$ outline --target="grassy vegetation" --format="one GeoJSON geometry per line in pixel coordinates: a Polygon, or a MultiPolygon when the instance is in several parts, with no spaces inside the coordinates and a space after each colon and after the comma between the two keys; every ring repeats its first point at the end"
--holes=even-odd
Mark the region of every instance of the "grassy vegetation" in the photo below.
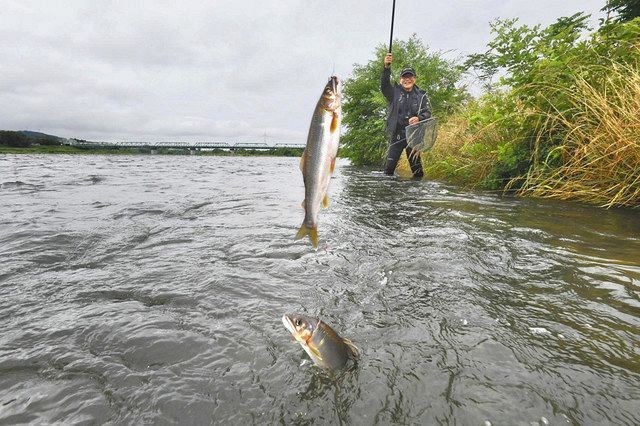
{"type": "Polygon", "coordinates": [[[139,152],[137,150],[125,149],[110,150],[104,149],[89,150],[76,147],[68,146],[53,145],[49,146],[45,145],[34,145],[27,147],[13,147],[4,145],[0,145],[0,154],[134,154],[139,152]]]}
{"type": "MultiPolygon", "coordinates": [[[[248,149],[237,149],[232,151],[215,150],[208,155],[221,155],[244,156],[267,156],[290,157],[298,157],[302,156],[303,148],[295,148],[281,147],[270,150],[248,149]]],[[[202,152],[204,154],[210,152],[202,152]]]]}
{"type": "MultiPolygon", "coordinates": [[[[545,143],[558,135],[562,137],[561,142],[548,152],[547,157],[538,161],[531,167],[518,191],[520,194],[565,199],[579,199],[607,207],[618,206],[640,206],[640,71],[638,67],[613,63],[607,71],[605,80],[596,85],[580,74],[575,75],[572,87],[557,87],[556,90],[563,91],[571,106],[565,110],[537,111],[545,121],[545,131],[540,133],[536,141],[535,150],[543,149],[545,143]]],[[[540,157],[534,154],[533,158],[540,157]]]]}

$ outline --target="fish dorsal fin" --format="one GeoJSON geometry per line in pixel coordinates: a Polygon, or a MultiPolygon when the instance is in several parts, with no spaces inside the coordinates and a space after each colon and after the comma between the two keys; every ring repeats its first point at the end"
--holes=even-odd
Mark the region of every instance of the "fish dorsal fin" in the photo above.
{"type": "Polygon", "coordinates": [[[331,174],[333,174],[335,167],[335,161],[336,161],[335,157],[334,157],[331,162],[330,166],[330,170],[331,174]]]}
{"type": "Polygon", "coordinates": [[[334,112],[333,115],[330,128],[330,132],[333,134],[337,130],[338,126],[339,119],[338,118],[338,114],[334,112]]]}
{"type": "Polygon", "coordinates": [[[351,340],[346,338],[344,338],[342,339],[345,344],[348,347],[354,358],[358,358],[359,356],[359,350],[351,340]]]}
{"type": "Polygon", "coordinates": [[[322,202],[323,206],[325,209],[329,207],[329,199],[327,194],[325,194],[325,195],[322,202]]]}

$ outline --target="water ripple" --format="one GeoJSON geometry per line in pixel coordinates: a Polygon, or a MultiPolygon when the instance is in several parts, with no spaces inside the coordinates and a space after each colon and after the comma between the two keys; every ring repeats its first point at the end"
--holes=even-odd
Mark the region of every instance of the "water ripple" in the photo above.
{"type": "Polygon", "coordinates": [[[569,203],[519,199],[463,190],[438,183],[396,179],[340,163],[330,186],[331,206],[320,214],[320,248],[315,252],[307,241],[292,241],[304,215],[299,206],[304,194],[296,159],[140,156],[5,156],[0,159],[0,423],[238,423],[471,424],[639,424],[640,394],[640,224],[635,211],[597,209],[569,203]],[[362,354],[355,367],[333,374],[316,368],[279,322],[282,314],[293,310],[319,316],[358,345],[362,354]]]}

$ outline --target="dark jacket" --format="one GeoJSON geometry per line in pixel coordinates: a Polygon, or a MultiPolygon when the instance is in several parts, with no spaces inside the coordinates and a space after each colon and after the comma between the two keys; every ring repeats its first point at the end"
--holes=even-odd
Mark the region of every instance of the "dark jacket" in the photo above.
{"type": "MultiPolygon", "coordinates": [[[[398,126],[399,99],[404,92],[403,86],[396,84],[392,85],[390,80],[391,74],[391,68],[383,68],[381,78],[380,89],[390,105],[389,113],[386,122],[386,126],[385,130],[388,136],[393,136],[396,132],[398,126]]],[[[409,95],[409,117],[416,116],[422,121],[431,117],[430,104],[425,91],[415,85],[409,95]]]]}

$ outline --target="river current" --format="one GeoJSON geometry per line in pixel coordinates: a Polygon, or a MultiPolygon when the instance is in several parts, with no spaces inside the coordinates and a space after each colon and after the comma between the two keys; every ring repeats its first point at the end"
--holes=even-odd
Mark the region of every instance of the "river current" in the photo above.
{"type": "Polygon", "coordinates": [[[640,212],[636,210],[605,210],[573,203],[503,197],[498,194],[468,191],[441,183],[390,178],[340,161],[330,187],[331,205],[319,215],[319,248],[316,252],[308,241],[292,241],[302,221],[303,183],[297,159],[264,157],[0,155],[0,423],[221,424],[457,424],[461,425],[640,424],[640,212]],[[280,322],[286,312],[305,313],[319,317],[360,348],[361,358],[349,369],[331,374],[316,367],[280,322]]]}

